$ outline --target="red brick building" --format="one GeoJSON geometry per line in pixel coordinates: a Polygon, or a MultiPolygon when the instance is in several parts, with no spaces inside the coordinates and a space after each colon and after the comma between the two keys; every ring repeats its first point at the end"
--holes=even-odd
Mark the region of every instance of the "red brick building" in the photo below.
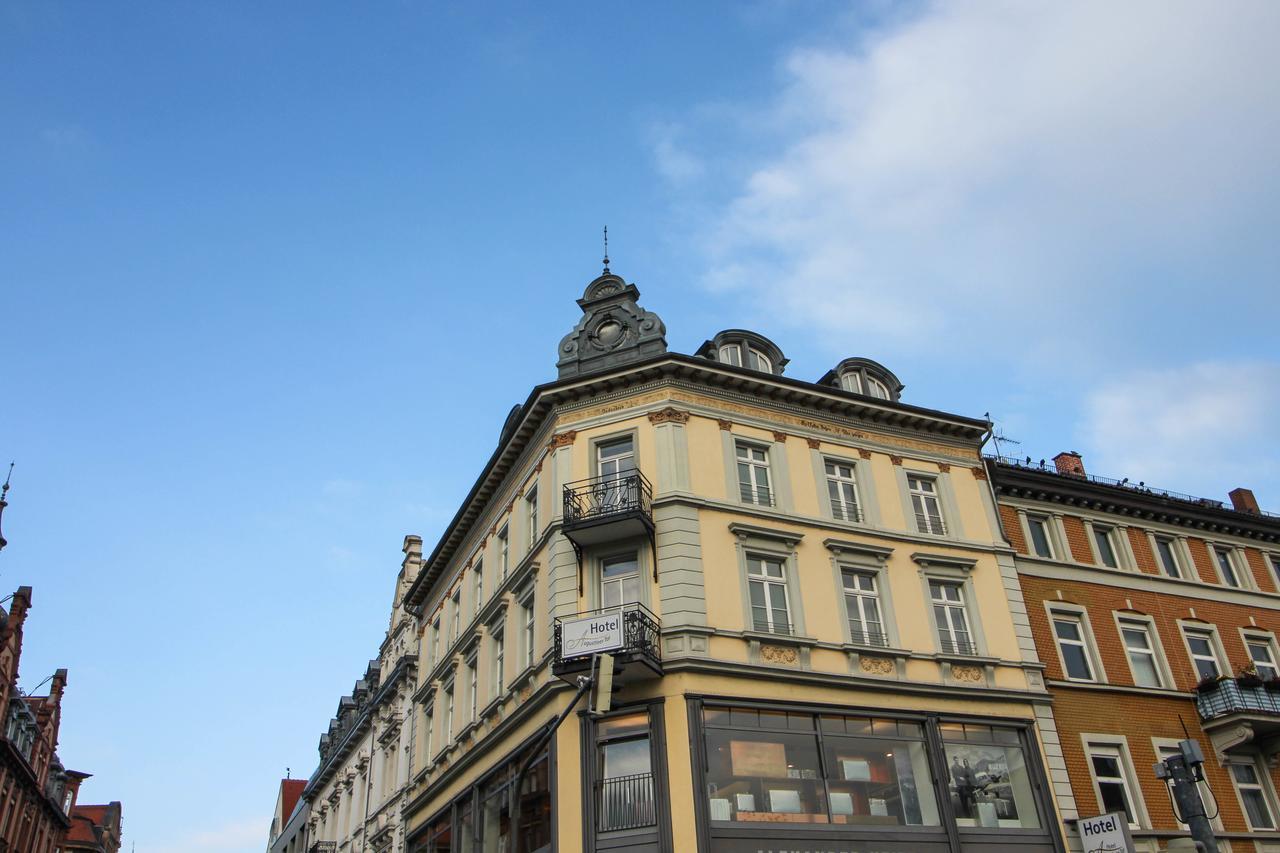
{"type": "Polygon", "coordinates": [[[1139,850],[1157,850],[1187,833],[1174,814],[1168,792],[1152,768],[1186,737],[1198,741],[1206,757],[1201,791],[1223,850],[1271,851],[1280,849],[1280,802],[1277,798],[1280,720],[1280,517],[1260,512],[1251,492],[1237,488],[1228,504],[1088,475],[1078,454],[1065,453],[1048,462],[992,460],[987,464],[1005,533],[1011,545],[1035,643],[1050,694],[1066,767],[1057,770],[1069,780],[1080,816],[1124,810],[1139,850]]]}
{"type": "Polygon", "coordinates": [[[120,802],[115,801],[104,805],[77,805],[72,808],[70,827],[62,843],[61,850],[65,853],[80,851],[87,853],[118,853],[121,844],[122,824],[122,811],[120,802]]]}

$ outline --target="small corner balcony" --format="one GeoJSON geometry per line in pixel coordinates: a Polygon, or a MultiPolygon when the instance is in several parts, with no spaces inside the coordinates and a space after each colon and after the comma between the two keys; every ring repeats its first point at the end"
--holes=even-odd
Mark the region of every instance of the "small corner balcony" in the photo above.
{"type": "Polygon", "coordinates": [[[1209,736],[1215,750],[1222,756],[1239,747],[1261,750],[1268,758],[1280,752],[1280,693],[1263,685],[1241,684],[1236,678],[1225,678],[1207,689],[1197,689],[1196,702],[1202,727],[1209,736]]]}
{"type": "Polygon", "coordinates": [[[563,532],[579,550],[585,548],[638,536],[652,537],[654,530],[652,511],[652,488],[646,478],[637,470],[621,476],[612,475],[591,478],[567,483],[563,488],[563,532]]]}
{"type": "Polygon", "coordinates": [[[307,853],[336,853],[338,845],[336,841],[315,841],[309,849],[307,853]]]}
{"type": "Polygon", "coordinates": [[[657,617],[640,603],[630,603],[619,607],[603,608],[556,619],[553,626],[553,675],[571,683],[578,675],[588,673],[592,667],[592,659],[596,654],[607,653],[614,656],[615,682],[627,682],[663,676],[660,648],[660,623],[657,617]]]}

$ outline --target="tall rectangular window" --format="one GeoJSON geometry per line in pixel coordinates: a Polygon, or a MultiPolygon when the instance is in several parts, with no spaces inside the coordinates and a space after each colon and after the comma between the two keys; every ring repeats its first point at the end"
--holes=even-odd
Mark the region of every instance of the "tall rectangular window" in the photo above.
{"type": "Polygon", "coordinates": [[[1130,782],[1127,764],[1120,745],[1116,744],[1092,744],[1088,745],[1091,766],[1100,802],[1100,810],[1105,813],[1122,812],[1126,815],[1128,825],[1135,829],[1140,827],[1131,792],[1130,782]]]}
{"type": "Polygon", "coordinates": [[[467,683],[469,714],[468,718],[470,722],[475,722],[478,718],[478,676],[477,659],[473,656],[467,661],[467,683]]]}
{"type": "Polygon", "coordinates": [[[509,535],[508,526],[504,525],[498,533],[499,565],[499,577],[501,581],[506,579],[509,569],[509,535]]]}
{"type": "Polygon", "coordinates": [[[523,623],[524,643],[524,663],[526,668],[532,666],[534,662],[535,644],[535,618],[534,601],[531,595],[526,601],[522,602],[521,606],[523,623]]]}
{"type": "Polygon", "coordinates": [[[633,553],[604,559],[601,564],[600,607],[605,608],[619,607],[639,601],[640,586],[637,555],[633,553]]]}
{"type": "Polygon", "coordinates": [[[505,686],[504,668],[505,654],[505,635],[504,628],[494,628],[492,635],[493,651],[493,674],[492,678],[493,698],[498,698],[503,694],[505,686]]]}
{"type": "Polygon", "coordinates": [[[478,561],[475,566],[474,571],[474,592],[475,600],[474,611],[477,615],[483,606],[484,600],[483,567],[483,563],[478,561]]]}
{"type": "Polygon", "coordinates": [[[749,592],[754,630],[782,634],[792,634],[784,564],[781,560],[757,555],[747,555],[749,592]]]}
{"type": "Polygon", "coordinates": [[[433,666],[440,661],[440,655],[441,621],[438,617],[434,620],[432,628],[431,651],[431,663],[433,666]]]}
{"type": "Polygon", "coordinates": [[[1269,640],[1256,637],[1247,637],[1246,642],[1252,663],[1261,678],[1266,679],[1275,678],[1280,675],[1280,669],[1277,665],[1272,644],[1269,640]]]}
{"type": "Polygon", "coordinates": [[[1077,614],[1054,613],[1052,619],[1057,643],[1067,677],[1073,680],[1092,681],[1096,680],[1094,675],[1082,620],[1077,614]]]}
{"type": "Polygon", "coordinates": [[[628,479],[635,471],[635,457],[634,444],[631,436],[597,445],[597,474],[601,482],[599,489],[592,496],[603,507],[623,507],[634,497],[632,493],[635,481],[628,479]]]}
{"type": "Polygon", "coordinates": [[[1263,781],[1255,764],[1235,763],[1230,765],[1232,777],[1242,802],[1249,825],[1252,830],[1272,830],[1276,828],[1272,805],[1263,781]]]}
{"type": "Polygon", "coordinates": [[[1181,566],[1175,551],[1175,541],[1168,537],[1155,537],[1157,552],[1161,568],[1168,577],[1181,578],[1182,574],[1181,566]]]}
{"type": "Polygon", "coordinates": [[[1238,588],[1242,586],[1242,582],[1235,566],[1230,549],[1219,547],[1213,549],[1222,580],[1225,585],[1238,588]]]}
{"type": "Polygon", "coordinates": [[[424,741],[427,757],[432,756],[432,747],[434,730],[434,716],[432,711],[428,708],[424,717],[424,741]]]}
{"type": "Polygon", "coordinates": [[[1149,625],[1143,622],[1125,620],[1120,622],[1122,638],[1135,685],[1143,687],[1163,687],[1163,681],[1157,661],[1155,649],[1149,625]]]}
{"type": "Polygon", "coordinates": [[[454,593],[451,599],[452,613],[450,644],[455,643],[460,635],[461,615],[461,590],[459,587],[454,593]]]}
{"type": "Polygon", "coordinates": [[[975,649],[967,616],[962,585],[958,583],[935,580],[929,582],[931,601],[939,635],[940,648],[943,652],[970,655],[975,654],[975,649]]]}
{"type": "Polygon", "coordinates": [[[538,489],[536,485],[529,489],[525,497],[526,515],[528,526],[528,544],[531,549],[536,542],[541,532],[538,514],[538,489]]]}
{"type": "Polygon", "coordinates": [[[884,631],[876,577],[875,573],[846,570],[842,573],[846,608],[851,640],[855,644],[887,646],[888,642],[884,631]]]}
{"type": "Polygon", "coordinates": [[[919,532],[941,535],[945,534],[945,530],[939,502],[936,482],[932,478],[914,475],[907,475],[908,488],[917,526],[919,532]]]}
{"type": "Polygon", "coordinates": [[[1185,628],[1184,633],[1192,661],[1201,680],[1218,677],[1223,672],[1215,649],[1212,632],[1198,629],[1185,628]]]}
{"type": "Polygon", "coordinates": [[[829,459],[825,461],[826,480],[833,516],[838,519],[860,523],[862,519],[858,498],[853,464],[829,459]]]}
{"type": "Polygon", "coordinates": [[[1094,524],[1093,529],[1094,537],[1099,559],[1103,565],[1113,568],[1118,568],[1118,562],[1113,538],[1115,534],[1115,528],[1094,524]]]}
{"type": "Polygon", "coordinates": [[[1049,520],[1047,516],[1027,515],[1027,524],[1034,553],[1038,556],[1052,559],[1054,554],[1049,533],[1049,520]]]}
{"type": "Polygon", "coordinates": [[[454,730],[453,726],[454,720],[454,686],[451,682],[445,689],[444,694],[445,706],[444,710],[445,714],[444,725],[444,740],[446,744],[452,743],[454,730]]]}
{"type": "Polygon", "coordinates": [[[736,446],[736,458],[741,500],[746,503],[770,506],[774,503],[771,489],[767,449],[738,442],[736,446]]]}

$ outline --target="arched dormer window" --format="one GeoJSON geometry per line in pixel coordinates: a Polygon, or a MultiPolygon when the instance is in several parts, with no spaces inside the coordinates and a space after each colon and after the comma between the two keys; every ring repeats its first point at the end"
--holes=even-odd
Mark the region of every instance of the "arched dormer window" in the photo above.
{"type": "Polygon", "coordinates": [[[904,386],[887,368],[869,359],[861,358],[850,358],[843,361],[819,380],[818,384],[836,387],[849,392],[887,401],[897,402],[900,398],[900,393],[904,386]]]}
{"type": "Polygon", "coordinates": [[[761,335],[750,331],[733,329],[720,332],[701,346],[696,355],[725,364],[777,375],[781,374],[787,361],[780,350],[773,342],[761,335]]]}

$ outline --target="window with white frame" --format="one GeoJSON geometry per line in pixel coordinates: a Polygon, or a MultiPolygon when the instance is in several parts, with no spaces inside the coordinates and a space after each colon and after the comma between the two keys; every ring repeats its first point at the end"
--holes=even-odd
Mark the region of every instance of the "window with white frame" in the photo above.
{"type": "Polygon", "coordinates": [[[1184,627],[1184,635],[1192,662],[1196,669],[1198,678],[1202,680],[1219,677],[1222,673],[1222,667],[1216,649],[1216,642],[1213,632],[1207,629],[1184,627]]]}
{"type": "Polygon", "coordinates": [[[439,662],[440,656],[441,621],[438,616],[434,621],[432,627],[431,654],[431,662],[432,666],[439,662]]]}
{"type": "Polygon", "coordinates": [[[531,595],[521,602],[521,613],[523,625],[523,642],[524,664],[526,668],[532,666],[534,662],[535,646],[535,613],[533,596],[531,595]]]}
{"type": "Polygon", "coordinates": [[[824,463],[828,490],[833,516],[838,519],[857,522],[862,520],[856,482],[854,464],[838,460],[826,459],[824,463]]]}
{"type": "Polygon", "coordinates": [[[1264,774],[1260,774],[1256,762],[1229,764],[1231,775],[1242,804],[1250,829],[1255,831],[1276,829],[1275,810],[1271,794],[1264,780],[1264,774]]]}
{"type": "Polygon", "coordinates": [[[1050,520],[1049,516],[1026,514],[1026,521],[1033,553],[1037,556],[1050,559],[1055,556],[1050,533],[1050,520]]]}
{"type": "Polygon", "coordinates": [[[527,532],[528,545],[531,549],[539,537],[540,531],[538,508],[538,488],[534,484],[525,495],[526,516],[528,525],[527,532]]]}
{"type": "Polygon", "coordinates": [[[432,756],[432,749],[434,730],[434,712],[429,704],[424,712],[424,741],[426,752],[428,756],[432,756]]]}
{"type": "Polygon", "coordinates": [[[631,552],[626,554],[609,557],[601,560],[600,608],[615,608],[639,601],[640,585],[637,552],[631,552]]]}
{"type": "Polygon", "coordinates": [[[1231,549],[1219,546],[1212,548],[1222,582],[1228,586],[1239,588],[1244,586],[1241,575],[1235,563],[1231,549]]]}
{"type": "Polygon", "coordinates": [[[467,693],[469,714],[468,718],[469,722],[475,722],[478,718],[478,672],[477,659],[474,653],[467,661],[467,693]]]}
{"type": "Polygon", "coordinates": [[[629,478],[634,474],[636,467],[634,442],[631,436],[601,443],[596,445],[597,463],[597,474],[601,482],[594,496],[601,507],[621,507],[634,497],[634,481],[629,478]]]}
{"type": "Polygon", "coordinates": [[[1057,644],[1066,677],[1071,680],[1086,681],[1095,681],[1094,666],[1086,638],[1086,633],[1082,617],[1075,612],[1051,611],[1051,615],[1057,644]]]}
{"type": "MultiPolygon", "coordinates": [[[[770,358],[757,348],[747,345],[745,366],[751,369],[764,372],[772,372],[772,363],[770,358]]],[[[735,366],[743,366],[743,345],[736,343],[722,345],[719,349],[719,362],[735,366]]]]}
{"type": "Polygon", "coordinates": [[[1121,619],[1119,623],[1123,643],[1135,686],[1160,688],[1165,686],[1158,659],[1150,624],[1144,621],[1121,619]]]}
{"type": "Polygon", "coordinates": [[[504,525],[498,533],[499,567],[499,579],[504,580],[507,576],[509,569],[509,530],[507,525],[504,525]]]}
{"type": "Polygon", "coordinates": [[[461,618],[461,588],[455,590],[451,598],[452,614],[450,640],[450,644],[456,642],[460,634],[461,618]]]}
{"type": "Polygon", "coordinates": [[[478,614],[482,607],[484,600],[483,566],[482,562],[477,561],[474,570],[474,576],[473,583],[475,603],[474,606],[474,612],[478,614]]]}
{"type": "Polygon", "coordinates": [[[492,694],[495,699],[503,694],[505,686],[505,676],[504,672],[505,658],[505,627],[500,625],[493,628],[491,633],[492,651],[492,694]]]}
{"type": "Polygon", "coordinates": [[[742,366],[742,361],[741,346],[738,344],[727,344],[720,346],[718,356],[721,363],[729,364],[735,366],[742,366]]]}
{"type": "Polygon", "coordinates": [[[769,357],[759,350],[753,347],[748,346],[747,351],[748,361],[747,366],[752,369],[763,372],[772,372],[772,363],[769,357]]]}
{"type": "Polygon", "coordinates": [[[1090,764],[1101,811],[1105,813],[1124,812],[1129,828],[1138,829],[1141,825],[1132,793],[1133,788],[1132,773],[1122,743],[1087,743],[1090,764]]]}
{"type": "Polygon", "coordinates": [[[1155,536],[1156,549],[1161,568],[1165,575],[1175,578],[1183,578],[1183,573],[1181,563],[1177,555],[1177,545],[1175,540],[1169,537],[1155,536]]]}
{"type": "Polygon", "coordinates": [[[939,500],[937,483],[934,478],[908,473],[907,480],[909,493],[917,527],[920,532],[941,535],[946,534],[939,500]]]}
{"type": "Polygon", "coordinates": [[[1104,525],[1092,524],[1095,545],[1100,562],[1105,566],[1112,568],[1118,568],[1119,564],[1117,556],[1117,533],[1116,528],[1104,525]]]}
{"type": "Polygon", "coordinates": [[[1246,635],[1245,640],[1251,661],[1259,676],[1265,680],[1280,677],[1280,669],[1277,665],[1274,649],[1274,643],[1270,638],[1256,635],[1246,635]]]}
{"type": "Polygon", "coordinates": [[[752,616],[752,628],[757,631],[781,634],[792,634],[786,577],[786,568],[783,560],[762,555],[748,554],[746,558],[748,569],[748,584],[752,616]]]}
{"type": "Polygon", "coordinates": [[[888,388],[884,383],[872,376],[866,376],[867,393],[871,396],[880,399],[890,399],[890,394],[888,388]]]}
{"type": "Polygon", "coordinates": [[[844,390],[859,394],[863,393],[860,373],[853,371],[841,374],[840,379],[841,385],[844,390]]]}
{"type": "Polygon", "coordinates": [[[856,644],[887,646],[888,641],[884,628],[876,573],[847,568],[842,571],[845,602],[851,641],[856,644]]]}
{"type": "Polygon", "coordinates": [[[929,586],[931,602],[939,636],[940,649],[945,653],[971,655],[976,653],[967,614],[963,587],[963,583],[938,580],[929,580],[929,586]]]}
{"type": "Polygon", "coordinates": [[[736,445],[736,459],[741,501],[745,503],[770,506],[774,503],[770,480],[768,457],[768,452],[765,448],[739,441],[736,445]]]}
{"type": "Polygon", "coordinates": [[[1271,553],[1266,556],[1271,569],[1272,579],[1280,586],[1280,554],[1271,553]]]}
{"type": "Polygon", "coordinates": [[[446,745],[452,743],[454,730],[453,726],[454,720],[454,685],[451,681],[444,689],[444,732],[443,730],[444,742],[446,745]]]}

